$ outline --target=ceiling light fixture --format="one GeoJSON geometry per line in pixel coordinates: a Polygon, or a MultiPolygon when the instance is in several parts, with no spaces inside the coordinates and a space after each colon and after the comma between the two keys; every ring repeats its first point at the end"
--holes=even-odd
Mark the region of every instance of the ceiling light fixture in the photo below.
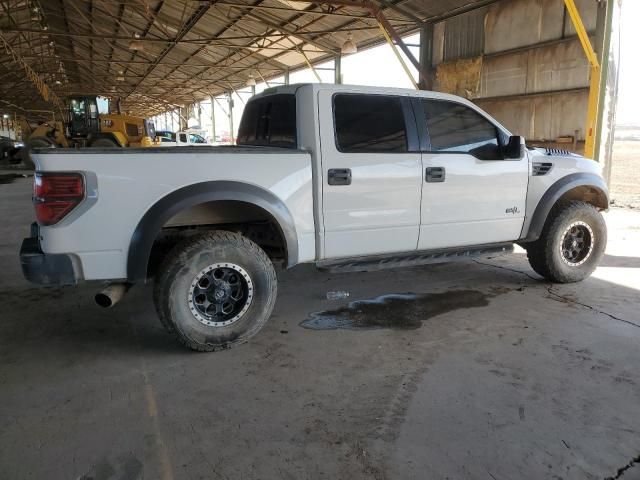
{"type": "Polygon", "coordinates": [[[355,42],[353,41],[353,37],[351,32],[350,31],[347,35],[347,39],[343,44],[341,48],[341,53],[344,54],[353,54],[357,52],[357,46],[355,42]]]}
{"type": "Polygon", "coordinates": [[[246,85],[252,87],[256,86],[256,81],[253,74],[254,73],[250,73],[246,85]]]}
{"type": "Polygon", "coordinates": [[[141,36],[140,34],[136,33],[134,35],[134,40],[131,40],[129,44],[129,48],[130,50],[139,51],[144,51],[144,45],[142,41],[140,40],[141,36]]]}
{"type": "Polygon", "coordinates": [[[138,40],[131,40],[129,44],[129,48],[130,50],[139,51],[144,51],[144,46],[142,42],[138,40]]]}

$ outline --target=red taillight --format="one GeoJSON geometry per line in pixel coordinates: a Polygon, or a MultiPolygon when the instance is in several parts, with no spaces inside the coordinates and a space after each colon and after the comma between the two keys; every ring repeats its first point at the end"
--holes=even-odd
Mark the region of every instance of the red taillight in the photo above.
{"type": "Polygon", "coordinates": [[[34,177],[34,190],[33,201],[35,206],[36,216],[39,223],[46,226],[55,224],[71,212],[85,197],[85,190],[84,179],[82,175],[77,173],[37,173],[34,177]]]}

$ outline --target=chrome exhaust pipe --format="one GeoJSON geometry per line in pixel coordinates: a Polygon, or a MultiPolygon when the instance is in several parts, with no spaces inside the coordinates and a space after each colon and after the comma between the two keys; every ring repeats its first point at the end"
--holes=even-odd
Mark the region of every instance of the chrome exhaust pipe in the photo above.
{"type": "Polygon", "coordinates": [[[130,287],[130,284],[124,283],[115,283],[109,285],[95,295],[95,300],[96,304],[104,308],[109,308],[113,306],[121,300],[130,287]]]}

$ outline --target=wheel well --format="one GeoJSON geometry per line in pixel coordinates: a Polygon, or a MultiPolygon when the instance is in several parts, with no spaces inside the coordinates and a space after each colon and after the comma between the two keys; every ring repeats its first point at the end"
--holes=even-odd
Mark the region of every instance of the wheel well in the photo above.
{"type": "Polygon", "coordinates": [[[281,227],[272,215],[266,210],[254,204],[246,202],[233,200],[216,200],[193,205],[173,215],[163,226],[153,242],[147,268],[147,277],[154,276],[158,267],[172,248],[183,240],[191,236],[211,230],[225,230],[237,232],[245,236],[260,246],[275,263],[286,262],[288,257],[286,239],[281,227]]]}
{"type": "Polygon", "coordinates": [[[95,142],[104,139],[109,140],[117,146],[122,147],[127,145],[122,144],[118,136],[113,133],[115,132],[98,132],[90,135],[87,139],[88,146],[92,146],[95,142]]]}
{"type": "Polygon", "coordinates": [[[603,191],[596,187],[588,185],[582,185],[571,189],[564,193],[557,201],[554,206],[560,203],[564,203],[568,201],[577,200],[586,202],[592,204],[598,209],[605,210],[609,207],[607,195],[603,191]]]}

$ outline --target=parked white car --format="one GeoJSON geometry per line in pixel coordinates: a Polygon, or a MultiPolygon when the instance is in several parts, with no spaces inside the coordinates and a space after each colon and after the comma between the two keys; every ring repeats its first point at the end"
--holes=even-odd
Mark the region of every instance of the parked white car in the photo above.
{"type": "Polygon", "coordinates": [[[155,277],[155,304],[165,328],[191,349],[211,351],[244,342],[259,331],[270,315],[276,299],[277,283],[274,262],[290,267],[303,263],[315,263],[318,267],[340,270],[364,270],[447,261],[508,251],[517,243],[525,248],[532,268],[553,282],[576,282],[590,275],[599,262],[606,244],[606,227],[600,212],[609,208],[608,192],[598,163],[561,150],[527,149],[521,137],[511,135],[505,128],[471,102],[455,96],[425,91],[314,84],[270,88],[247,102],[235,147],[116,149],[44,149],[33,153],[37,166],[33,198],[38,220],[22,247],[21,258],[25,278],[40,284],[75,284],[82,281],[110,281],[113,285],[96,296],[105,307],[117,302],[129,286],[155,277]]]}
{"type": "Polygon", "coordinates": [[[160,142],[160,146],[166,147],[167,146],[202,146],[211,145],[211,143],[207,141],[207,139],[195,132],[184,131],[176,132],[176,133],[169,131],[158,131],[156,134],[156,140],[160,142]]]}

